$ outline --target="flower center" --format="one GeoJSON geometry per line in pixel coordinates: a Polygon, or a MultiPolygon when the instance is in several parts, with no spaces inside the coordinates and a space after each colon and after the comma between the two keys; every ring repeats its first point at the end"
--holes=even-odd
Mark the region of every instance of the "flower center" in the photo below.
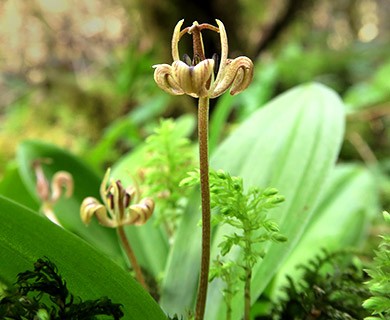
{"type": "Polygon", "coordinates": [[[180,33],[179,39],[186,33],[192,35],[193,45],[193,57],[192,62],[187,54],[183,60],[183,61],[190,66],[195,66],[200,62],[206,59],[204,49],[202,37],[201,32],[202,30],[207,29],[219,33],[219,28],[209,24],[203,23],[199,25],[196,20],[191,27],[187,27],[183,29],[180,33]]]}

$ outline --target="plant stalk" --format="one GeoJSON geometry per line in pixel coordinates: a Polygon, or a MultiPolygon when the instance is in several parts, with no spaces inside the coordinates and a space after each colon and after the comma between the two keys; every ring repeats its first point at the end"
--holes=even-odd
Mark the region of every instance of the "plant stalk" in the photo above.
{"type": "Polygon", "coordinates": [[[244,255],[246,256],[244,270],[245,274],[244,297],[244,320],[250,320],[251,298],[251,289],[252,269],[252,265],[249,260],[252,253],[252,233],[250,229],[250,224],[249,226],[247,220],[244,224],[244,234],[245,240],[244,255]]]}
{"type": "Polygon", "coordinates": [[[244,311],[244,320],[250,320],[251,299],[251,283],[252,273],[252,269],[250,266],[246,266],[245,269],[245,278],[244,297],[245,302],[244,311]]]}
{"type": "Polygon", "coordinates": [[[226,320],[231,320],[232,314],[232,306],[231,308],[233,295],[232,293],[232,289],[230,288],[225,292],[226,298],[225,296],[226,310],[226,320]]]}
{"type": "Polygon", "coordinates": [[[202,248],[201,259],[200,276],[198,292],[195,315],[195,320],[202,320],[204,316],[207,294],[210,257],[210,235],[211,231],[210,224],[210,198],[209,175],[208,143],[208,128],[209,106],[209,97],[199,98],[198,105],[198,128],[199,150],[200,170],[200,174],[202,218],[202,248]]]}
{"type": "Polygon", "coordinates": [[[141,285],[148,291],[149,289],[146,283],[141,270],[140,266],[137,261],[136,257],[132,248],[130,244],[123,228],[123,226],[118,226],[117,229],[118,234],[121,241],[126,254],[135,273],[136,278],[141,285]]]}

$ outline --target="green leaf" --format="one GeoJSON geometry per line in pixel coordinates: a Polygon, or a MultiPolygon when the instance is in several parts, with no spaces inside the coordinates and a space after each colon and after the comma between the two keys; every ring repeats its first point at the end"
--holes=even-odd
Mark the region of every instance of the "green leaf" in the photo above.
{"type": "Polygon", "coordinates": [[[55,213],[63,226],[70,231],[78,235],[89,242],[108,255],[114,260],[119,263],[125,263],[119,246],[115,230],[103,227],[94,219],[88,227],[83,224],[80,218],[80,205],[84,198],[91,196],[99,199],[100,178],[93,172],[79,159],[67,152],[57,147],[37,141],[25,141],[18,147],[17,158],[21,177],[27,189],[34,198],[39,201],[35,188],[36,177],[32,167],[33,160],[47,158],[51,160],[51,164],[44,165],[44,171],[49,181],[55,172],[62,170],[67,171],[72,174],[74,181],[74,190],[73,194],[69,199],[61,198],[54,208],[55,213]]]}
{"type": "Polygon", "coordinates": [[[233,100],[234,102],[235,97],[230,95],[224,95],[218,99],[218,103],[216,105],[210,118],[210,122],[209,126],[210,128],[209,143],[209,148],[211,154],[217,146],[225,127],[225,125],[228,119],[229,115],[234,107],[233,100]]]}
{"type": "Polygon", "coordinates": [[[38,210],[40,206],[38,202],[29,192],[21,179],[18,167],[16,163],[10,162],[7,166],[3,177],[0,182],[0,194],[15,201],[28,207],[33,210],[38,210]]]}
{"type": "MultiPolygon", "coordinates": [[[[334,92],[320,84],[306,84],[293,89],[278,97],[256,112],[246,121],[217,149],[212,158],[211,165],[215,170],[222,169],[235,176],[241,176],[246,186],[276,187],[287,201],[271,212],[270,217],[278,223],[282,234],[287,236],[289,242],[281,244],[272,244],[262,262],[256,265],[253,271],[252,294],[253,300],[260,295],[275,273],[296,245],[310,220],[317,200],[322,190],[322,186],[333,167],[342,141],[344,125],[344,112],[342,102],[334,92]]],[[[200,218],[199,209],[199,196],[197,192],[191,200],[180,228],[178,232],[162,290],[161,304],[166,311],[183,312],[192,308],[195,297],[200,263],[200,228],[196,226],[200,218]]],[[[206,319],[224,319],[221,289],[214,281],[209,288],[208,304],[206,310],[206,319]]],[[[212,251],[212,258],[218,254],[217,244],[226,232],[225,228],[219,228],[213,235],[214,247],[212,251]]],[[[241,297],[235,302],[233,319],[240,319],[243,302],[241,297]]]]}
{"type": "Polygon", "coordinates": [[[161,114],[166,108],[166,106],[169,101],[169,95],[160,95],[147,102],[142,105],[140,105],[127,115],[116,120],[109,125],[105,130],[103,136],[98,143],[93,149],[86,152],[87,162],[96,168],[102,165],[105,161],[110,160],[110,161],[114,160],[119,156],[119,152],[115,150],[115,145],[120,139],[124,139],[128,143],[132,145],[138,145],[142,139],[140,132],[140,127],[146,122],[161,114]]]}
{"type": "Polygon", "coordinates": [[[84,300],[95,299],[105,296],[109,297],[115,303],[122,303],[126,319],[146,319],[155,320],[167,318],[154,300],[150,296],[126,271],[97,251],[84,241],[36,214],[28,209],[0,196],[0,259],[0,282],[10,285],[15,282],[17,273],[31,269],[34,262],[39,258],[46,256],[58,267],[59,272],[65,280],[69,289],[75,296],[79,296],[84,300]]]}
{"type": "Polygon", "coordinates": [[[278,289],[287,284],[286,275],[289,275],[296,283],[302,271],[295,268],[299,265],[304,264],[325,249],[330,252],[351,247],[357,247],[367,236],[369,223],[379,210],[378,207],[377,189],[373,175],[366,169],[357,165],[342,165],[337,167],[333,173],[324,193],[313,215],[313,218],[299,243],[283,265],[273,282],[274,296],[278,295],[278,289]]]}

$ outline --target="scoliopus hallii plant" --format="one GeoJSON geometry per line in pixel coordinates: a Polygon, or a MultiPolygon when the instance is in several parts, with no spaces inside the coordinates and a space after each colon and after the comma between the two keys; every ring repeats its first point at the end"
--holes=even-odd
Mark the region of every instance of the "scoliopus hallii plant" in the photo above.
{"type": "Polygon", "coordinates": [[[225,27],[221,21],[216,20],[218,27],[205,23],[200,24],[195,21],[191,26],[181,29],[184,20],[180,20],[174,29],[172,41],[172,64],[161,64],[155,65],[154,79],[159,87],[168,93],[174,95],[181,95],[186,94],[198,99],[198,128],[201,196],[202,210],[202,250],[199,286],[195,314],[195,320],[203,319],[205,308],[208,283],[210,259],[210,197],[209,174],[208,145],[208,133],[209,99],[218,97],[230,88],[230,94],[235,95],[246,89],[252,80],[253,76],[253,63],[249,58],[242,56],[235,59],[228,59],[228,42],[225,27]],[[217,71],[216,58],[206,58],[202,37],[202,30],[210,30],[220,34],[221,50],[220,63],[217,71]],[[185,34],[191,35],[193,42],[193,55],[192,59],[185,55],[182,62],[179,56],[178,43],[185,34]]]}

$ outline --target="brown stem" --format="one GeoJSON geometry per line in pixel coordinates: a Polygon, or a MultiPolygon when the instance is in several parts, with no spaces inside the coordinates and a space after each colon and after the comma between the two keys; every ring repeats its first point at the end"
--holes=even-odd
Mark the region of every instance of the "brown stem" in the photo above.
{"type": "Polygon", "coordinates": [[[148,288],[145,281],[140,267],[138,263],[132,248],[128,240],[124,230],[122,226],[118,226],[117,229],[118,234],[121,241],[126,254],[135,273],[136,277],[136,278],[141,285],[148,291],[148,288]]]}
{"type": "Polygon", "coordinates": [[[355,148],[365,163],[370,164],[377,164],[378,162],[374,152],[373,152],[368,144],[362,137],[358,132],[354,131],[347,135],[347,140],[351,141],[350,142],[355,148]]]}
{"type": "Polygon", "coordinates": [[[244,313],[244,320],[248,320],[250,319],[251,299],[251,286],[252,270],[250,266],[247,266],[245,269],[245,274],[246,272],[245,279],[244,298],[245,302],[244,313]]]}
{"type": "Polygon", "coordinates": [[[199,149],[200,171],[201,192],[202,212],[202,247],[201,264],[199,286],[196,307],[195,320],[202,320],[204,316],[207,293],[210,258],[210,199],[209,176],[208,149],[208,126],[209,104],[209,98],[199,98],[198,107],[198,129],[199,149]]]}

